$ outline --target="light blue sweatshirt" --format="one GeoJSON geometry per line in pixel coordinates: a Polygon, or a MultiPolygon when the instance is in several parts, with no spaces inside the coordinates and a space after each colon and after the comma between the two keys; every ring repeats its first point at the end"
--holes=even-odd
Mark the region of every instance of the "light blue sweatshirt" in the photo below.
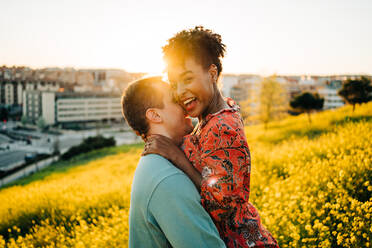
{"type": "Polygon", "coordinates": [[[225,247],[212,220],[200,203],[200,196],[192,182],[183,172],[174,166],[166,159],[158,155],[152,154],[141,157],[136,170],[132,186],[129,220],[129,248],[171,247],[180,248],[201,247],[225,247]]]}

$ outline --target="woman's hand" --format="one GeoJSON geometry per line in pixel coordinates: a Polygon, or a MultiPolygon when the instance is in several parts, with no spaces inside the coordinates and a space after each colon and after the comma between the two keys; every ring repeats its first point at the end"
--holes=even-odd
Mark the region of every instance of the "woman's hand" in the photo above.
{"type": "Polygon", "coordinates": [[[152,135],[148,137],[147,137],[144,150],[142,154],[142,156],[149,154],[157,154],[171,161],[172,163],[177,164],[179,163],[179,159],[185,156],[181,149],[175,145],[171,139],[165,136],[161,135],[152,135]]]}
{"type": "Polygon", "coordinates": [[[173,143],[173,142],[170,138],[160,135],[152,135],[147,137],[144,150],[142,156],[149,154],[157,154],[169,160],[174,165],[184,172],[193,182],[198,190],[200,191],[201,182],[202,178],[199,172],[194,168],[181,149],[173,143]]]}

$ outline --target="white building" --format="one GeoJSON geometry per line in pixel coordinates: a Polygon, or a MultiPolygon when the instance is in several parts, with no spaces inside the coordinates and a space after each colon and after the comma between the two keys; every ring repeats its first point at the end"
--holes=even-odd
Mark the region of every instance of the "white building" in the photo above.
{"type": "Polygon", "coordinates": [[[53,92],[31,91],[25,91],[24,98],[23,113],[31,121],[36,122],[41,116],[48,125],[76,122],[85,122],[107,120],[121,120],[122,118],[120,96],[113,96],[106,94],[66,92],[53,92]]]}
{"type": "Polygon", "coordinates": [[[227,97],[231,97],[231,96],[230,92],[232,87],[238,84],[239,76],[240,75],[228,74],[223,74],[220,80],[221,80],[222,86],[221,90],[223,95],[223,96],[227,97]]]}
{"type": "Polygon", "coordinates": [[[0,82],[0,104],[12,105],[15,104],[21,105],[22,103],[22,94],[23,90],[22,88],[22,84],[13,82],[0,82]]]}
{"type": "Polygon", "coordinates": [[[334,80],[329,83],[329,84],[324,86],[318,90],[319,95],[321,95],[324,99],[324,103],[323,110],[337,108],[342,106],[345,104],[343,100],[338,94],[338,92],[342,85],[342,81],[340,80],[334,80]]]}
{"type": "Polygon", "coordinates": [[[46,91],[57,92],[59,90],[60,86],[60,84],[56,82],[42,82],[44,81],[37,83],[36,86],[36,90],[41,91],[46,91]]]}
{"type": "MultiPolygon", "coordinates": [[[[222,77],[222,86],[221,90],[223,94],[223,96],[228,97],[234,98],[234,96],[237,92],[237,88],[248,89],[253,91],[257,90],[259,85],[262,80],[262,77],[258,75],[242,74],[237,75],[231,74],[223,74],[222,77]]],[[[250,95],[250,93],[245,94],[244,92],[244,95],[250,95]]]]}
{"type": "Polygon", "coordinates": [[[257,75],[249,75],[241,74],[243,75],[239,75],[238,81],[239,82],[232,87],[231,86],[230,93],[230,97],[239,103],[243,101],[249,100],[251,105],[255,105],[257,102],[256,96],[259,94],[260,89],[260,85],[262,81],[262,77],[257,75]]]}

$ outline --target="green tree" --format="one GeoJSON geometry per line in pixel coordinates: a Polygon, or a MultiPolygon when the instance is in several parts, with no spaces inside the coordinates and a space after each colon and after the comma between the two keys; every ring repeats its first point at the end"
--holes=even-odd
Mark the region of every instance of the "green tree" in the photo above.
{"type": "Polygon", "coordinates": [[[46,123],[43,117],[39,117],[37,121],[37,125],[40,130],[42,130],[46,127],[46,123]]]}
{"type": "Polygon", "coordinates": [[[361,79],[352,80],[350,79],[344,82],[341,89],[340,89],[338,93],[344,100],[346,102],[353,105],[353,111],[354,113],[356,103],[357,104],[359,104],[371,101],[372,99],[372,87],[371,82],[368,78],[364,77],[359,78],[361,79]]]}
{"type": "Polygon", "coordinates": [[[53,153],[56,154],[60,154],[60,143],[59,138],[57,135],[55,139],[54,138],[53,147],[53,153]]]}
{"type": "Polygon", "coordinates": [[[28,122],[28,120],[27,116],[23,115],[21,118],[21,122],[24,127],[28,122]]]}
{"type": "Polygon", "coordinates": [[[257,112],[255,105],[258,100],[253,99],[253,96],[252,96],[247,99],[239,103],[240,109],[240,113],[245,124],[251,124],[256,122],[258,117],[256,112],[257,112]]]}
{"type": "Polygon", "coordinates": [[[295,109],[301,111],[299,112],[303,112],[307,113],[308,117],[309,123],[311,123],[311,112],[315,110],[321,110],[323,107],[324,102],[324,98],[321,98],[318,93],[317,93],[304,92],[304,93],[299,95],[295,97],[290,102],[290,106],[295,109]]]}
{"type": "Polygon", "coordinates": [[[286,92],[282,85],[277,81],[275,76],[271,76],[264,79],[261,83],[260,91],[259,96],[258,118],[264,123],[266,129],[267,129],[268,123],[273,120],[279,117],[285,113],[287,104],[288,104],[287,99],[286,92]]]}

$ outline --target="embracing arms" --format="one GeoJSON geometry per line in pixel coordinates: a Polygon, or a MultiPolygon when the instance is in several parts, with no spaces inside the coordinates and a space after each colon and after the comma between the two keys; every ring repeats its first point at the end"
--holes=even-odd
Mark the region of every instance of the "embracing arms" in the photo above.
{"type": "MultiPolygon", "coordinates": [[[[250,155],[249,150],[244,133],[243,126],[236,118],[226,118],[219,122],[209,122],[202,134],[200,142],[199,158],[200,166],[203,170],[203,178],[200,174],[190,163],[181,150],[169,141],[162,138],[162,142],[157,136],[150,140],[147,151],[149,153],[156,153],[169,159],[176,166],[187,174],[200,191],[203,203],[209,211],[213,212],[213,209],[234,209],[235,206],[244,204],[249,201],[250,182],[250,155]]],[[[221,219],[216,212],[215,216],[211,213],[215,220],[221,219]]]]}
{"type": "Polygon", "coordinates": [[[150,154],[158,154],[162,156],[170,161],[177,167],[185,173],[191,180],[199,191],[200,191],[201,184],[202,178],[200,173],[194,168],[181,149],[174,144],[172,140],[167,137],[160,135],[151,135],[147,139],[143,155],[150,154]]]}

